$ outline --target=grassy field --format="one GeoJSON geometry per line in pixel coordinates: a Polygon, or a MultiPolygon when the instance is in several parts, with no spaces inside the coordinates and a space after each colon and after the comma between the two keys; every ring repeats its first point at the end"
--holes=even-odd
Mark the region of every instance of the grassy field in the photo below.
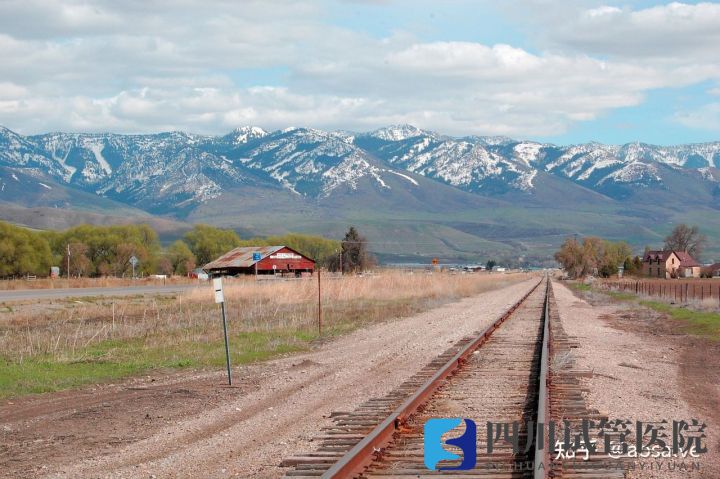
{"type": "Polygon", "coordinates": [[[609,296],[618,301],[628,302],[652,309],[658,312],[665,314],[684,325],[685,330],[689,333],[720,341],[720,314],[716,311],[703,309],[703,304],[691,305],[680,305],[662,301],[641,299],[643,298],[631,293],[594,289],[590,285],[579,283],[572,283],[572,287],[578,291],[587,292],[591,291],[609,296]]]}
{"type": "MultiPolygon", "coordinates": [[[[220,367],[225,363],[219,307],[213,302],[212,289],[208,288],[175,295],[149,297],[89,298],[0,304],[0,397],[55,391],[103,381],[114,380],[145,371],[163,368],[220,367]]],[[[380,275],[329,279],[323,282],[323,338],[346,333],[364,325],[410,315],[448,302],[524,280],[529,275],[447,274],[408,274],[389,272],[380,275]]],[[[267,282],[240,279],[226,281],[225,294],[233,365],[237,365],[270,358],[278,355],[307,349],[318,339],[317,320],[317,283],[313,280],[267,282]]]]}

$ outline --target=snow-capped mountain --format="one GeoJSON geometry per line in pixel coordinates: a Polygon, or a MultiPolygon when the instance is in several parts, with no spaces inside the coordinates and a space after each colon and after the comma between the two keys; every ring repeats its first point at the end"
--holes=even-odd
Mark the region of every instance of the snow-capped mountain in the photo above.
{"type": "Polygon", "coordinates": [[[283,189],[305,198],[330,199],[337,191],[350,192],[369,187],[392,195],[393,182],[405,178],[396,188],[418,188],[420,178],[442,183],[467,192],[490,196],[511,193],[531,197],[553,177],[553,188],[564,185],[589,189],[610,198],[621,199],[639,190],[672,191],[691,182],[713,192],[717,191],[720,142],[666,147],[635,143],[620,146],[591,143],[563,147],[502,137],[475,137],[453,138],[407,125],[384,127],[368,133],[330,132],[306,128],[289,128],[272,132],[251,126],[239,128],[223,136],[207,136],[176,132],[142,135],[63,133],[23,136],[0,127],[0,166],[29,174],[40,182],[46,179],[153,212],[174,212],[190,210],[229,191],[252,187],[283,189]]]}

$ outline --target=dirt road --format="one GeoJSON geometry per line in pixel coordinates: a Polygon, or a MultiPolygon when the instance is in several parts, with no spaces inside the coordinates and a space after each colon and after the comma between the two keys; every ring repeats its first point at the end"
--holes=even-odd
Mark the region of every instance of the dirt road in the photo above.
{"type": "Polygon", "coordinates": [[[207,284],[198,285],[194,284],[167,285],[157,285],[121,286],[78,288],[36,289],[12,290],[0,291],[0,302],[21,301],[47,299],[58,299],[71,297],[120,296],[151,294],[161,294],[178,293],[190,290],[196,288],[211,287],[207,284]]]}
{"type": "Polygon", "coordinates": [[[312,352],[236,369],[236,388],[223,387],[223,372],[180,374],[139,378],[120,384],[99,386],[78,391],[3,402],[0,406],[0,477],[243,477],[268,478],[282,476],[283,470],[278,466],[283,458],[314,449],[312,442],[322,426],[331,424],[328,416],[332,411],[351,410],[367,399],[385,394],[463,336],[485,327],[526,292],[537,280],[532,280],[476,296],[411,317],[373,326],[321,345],[312,352]]]}

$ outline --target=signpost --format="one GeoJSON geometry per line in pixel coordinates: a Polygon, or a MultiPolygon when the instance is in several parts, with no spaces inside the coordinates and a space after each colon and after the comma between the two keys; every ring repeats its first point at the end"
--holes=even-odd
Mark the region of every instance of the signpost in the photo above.
{"type": "Polygon", "coordinates": [[[260,252],[253,252],[253,261],[255,262],[254,266],[255,272],[255,277],[257,281],[258,267],[258,263],[262,258],[262,256],[260,252]]]}
{"type": "Polygon", "coordinates": [[[139,262],[138,258],[133,255],[129,260],[132,266],[132,277],[134,280],[136,276],[135,271],[136,266],[139,262]]]}
{"type": "Polygon", "coordinates": [[[231,387],[232,382],[229,347],[226,316],[225,312],[223,287],[221,278],[213,278],[213,285],[215,298],[215,302],[220,304],[223,324],[225,349],[226,355],[226,362],[228,379],[228,383],[231,387]]]}

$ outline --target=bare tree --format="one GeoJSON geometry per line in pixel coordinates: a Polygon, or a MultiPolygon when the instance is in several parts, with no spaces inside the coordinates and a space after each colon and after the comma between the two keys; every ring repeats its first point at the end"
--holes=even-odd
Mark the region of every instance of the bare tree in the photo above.
{"type": "Polygon", "coordinates": [[[698,226],[689,226],[685,224],[678,224],[665,239],[664,250],[685,251],[695,258],[697,258],[701,255],[706,239],[705,235],[700,234],[698,226]]]}
{"type": "Polygon", "coordinates": [[[61,265],[61,270],[63,275],[68,275],[67,267],[68,263],[68,251],[70,255],[70,273],[75,276],[82,277],[91,273],[92,267],[92,263],[87,255],[89,249],[86,244],[77,242],[79,243],[70,243],[64,253],[61,265]]]}

